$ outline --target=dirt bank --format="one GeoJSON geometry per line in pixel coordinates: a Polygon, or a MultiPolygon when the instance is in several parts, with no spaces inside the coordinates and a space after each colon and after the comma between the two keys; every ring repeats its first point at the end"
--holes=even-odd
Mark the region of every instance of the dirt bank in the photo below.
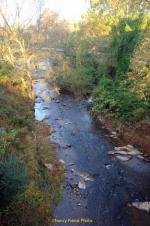
{"type": "Polygon", "coordinates": [[[96,123],[98,127],[102,127],[108,131],[108,133],[116,132],[117,137],[109,136],[111,140],[115,145],[119,145],[121,146],[129,144],[134,146],[144,153],[145,156],[150,157],[150,123],[146,122],[142,122],[134,124],[135,125],[124,124],[113,118],[112,117],[101,114],[97,114],[93,116],[95,117],[96,123]]]}

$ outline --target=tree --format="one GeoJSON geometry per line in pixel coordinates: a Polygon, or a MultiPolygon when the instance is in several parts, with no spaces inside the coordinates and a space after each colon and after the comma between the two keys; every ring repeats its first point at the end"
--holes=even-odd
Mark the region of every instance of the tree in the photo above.
{"type": "Polygon", "coordinates": [[[112,14],[116,14],[116,13],[123,17],[127,17],[132,16],[139,14],[148,10],[149,6],[149,1],[147,0],[90,0],[91,9],[93,10],[106,12],[106,11],[112,14]]]}

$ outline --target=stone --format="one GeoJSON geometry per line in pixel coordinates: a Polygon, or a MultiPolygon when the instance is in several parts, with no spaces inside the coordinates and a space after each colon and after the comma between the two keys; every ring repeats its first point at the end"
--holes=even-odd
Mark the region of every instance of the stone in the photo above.
{"type": "Polygon", "coordinates": [[[108,154],[111,155],[116,155],[117,158],[123,161],[126,161],[130,159],[132,155],[133,156],[139,156],[140,154],[140,152],[135,148],[131,145],[126,145],[128,146],[116,147],[115,147],[113,151],[109,151],[108,154]]]}
{"type": "Polygon", "coordinates": [[[133,207],[132,206],[138,209],[148,212],[150,212],[150,202],[148,201],[146,202],[134,202],[130,204],[128,204],[129,207],[133,207]]]}
{"type": "Polygon", "coordinates": [[[113,155],[117,152],[114,151],[108,151],[108,155],[113,155]]]}
{"type": "Polygon", "coordinates": [[[78,187],[81,189],[86,189],[86,186],[84,181],[82,179],[80,182],[79,180],[78,187]]]}
{"type": "Polygon", "coordinates": [[[72,171],[74,175],[82,178],[82,180],[87,181],[94,181],[94,178],[92,176],[85,172],[79,172],[73,169],[72,171]]]}
{"type": "Polygon", "coordinates": [[[52,169],[53,171],[53,165],[49,163],[45,163],[44,165],[47,169],[51,171],[52,169]]]}
{"type": "Polygon", "coordinates": [[[138,150],[131,145],[126,145],[128,146],[117,147],[113,148],[116,150],[114,151],[125,151],[129,154],[134,155],[139,155],[140,153],[138,150]]]}
{"type": "Polygon", "coordinates": [[[116,155],[116,158],[122,161],[127,161],[131,159],[131,156],[126,156],[120,155],[116,155]]]}
{"type": "Polygon", "coordinates": [[[105,167],[109,170],[111,167],[111,165],[107,164],[109,165],[105,165],[105,167]]]}
{"type": "Polygon", "coordinates": [[[125,151],[116,151],[115,154],[126,155],[131,154],[129,152],[125,151]]]}

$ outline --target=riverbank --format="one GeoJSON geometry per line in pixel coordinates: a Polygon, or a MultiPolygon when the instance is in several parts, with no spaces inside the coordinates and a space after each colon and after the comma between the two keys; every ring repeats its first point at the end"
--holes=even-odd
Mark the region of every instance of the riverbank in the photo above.
{"type": "MultiPolygon", "coordinates": [[[[63,197],[55,209],[53,222],[57,225],[64,226],[64,220],[66,225],[70,225],[68,219],[74,219],[74,226],[78,226],[80,219],[90,219],[90,225],[120,226],[121,225],[130,226],[132,225],[141,226],[135,218],[142,218],[143,226],[147,226],[147,213],[141,211],[137,214],[136,210],[132,206],[132,202],[138,201],[148,201],[150,196],[148,184],[149,178],[149,163],[136,158],[136,157],[128,161],[123,161],[116,158],[113,158],[108,154],[113,150],[114,146],[107,136],[109,132],[103,131],[102,127],[97,126],[97,124],[93,119],[88,110],[88,103],[84,100],[79,100],[67,94],[59,93],[52,83],[45,78],[43,73],[37,71],[34,76],[34,90],[36,91],[35,110],[35,116],[37,120],[46,124],[52,129],[52,133],[49,137],[50,140],[55,143],[58,157],[65,167],[65,175],[63,197]]],[[[45,63],[49,65],[46,59],[45,63]]],[[[81,225],[87,225],[85,222],[81,225]]]]}
{"type": "Polygon", "coordinates": [[[0,221],[0,225],[4,226],[21,225],[48,225],[53,214],[53,207],[57,204],[60,199],[61,193],[61,186],[64,175],[63,165],[57,160],[55,145],[49,142],[48,138],[52,131],[45,124],[35,121],[34,114],[34,94],[29,91],[32,89],[31,82],[25,73],[19,71],[15,71],[12,69],[11,73],[0,75],[0,155],[0,163],[2,164],[5,158],[5,172],[11,175],[6,175],[7,183],[12,183],[11,187],[5,187],[5,193],[8,192],[9,196],[7,196],[8,206],[3,207],[1,202],[0,221]],[[16,194],[12,195],[14,191],[15,183],[22,183],[23,174],[21,170],[17,171],[16,165],[12,162],[7,164],[9,156],[13,156],[16,160],[24,169],[28,178],[24,188],[19,190],[16,194]]]}
{"type": "MultiPolygon", "coordinates": [[[[105,130],[106,133],[108,137],[115,146],[119,146],[132,145],[140,151],[148,159],[146,160],[150,159],[150,122],[148,121],[141,121],[133,123],[128,123],[122,122],[114,116],[112,116],[109,114],[105,114],[101,112],[93,112],[92,109],[92,103],[89,103],[89,101],[79,97],[80,101],[81,99],[88,103],[87,106],[93,118],[97,125],[97,128],[105,130]]],[[[64,88],[60,88],[60,93],[69,95],[75,99],[79,99],[75,97],[74,93],[69,90],[64,88]]]]}
{"type": "Polygon", "coordinates": [[[108,132],[108,137],[110,138],[114,145],[120,146],[124,146],[129,144],[134,146],[135,147],[143,153],[145,157],[149,158],[150,156],[150,123],[146,122],[140,122],[133,124],[128,125],[124,123],[122,123],[118,120],[111,116],[105,115],[101,113],[98,113],[93,115],[94,119],[100,128],[102,127],[106,129],[108,132]]]}

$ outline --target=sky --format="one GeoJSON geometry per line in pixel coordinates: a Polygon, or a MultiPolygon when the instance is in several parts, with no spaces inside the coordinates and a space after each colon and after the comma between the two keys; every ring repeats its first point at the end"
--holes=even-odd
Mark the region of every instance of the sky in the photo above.
{"type": "MultiPolygon", "coordinates": [[[[67,20],[74,21],[78,21],[81,17],[81,15],[87,11],[89,5],[87,0],[43,0],[42,3],[44,4],[43,8],[49,8],[50,10],[58,12],[62,18],[64,18],[67,20]]],[[[14,18],[16,16],[14,15],[15,9],[17,4],[22,7],[23,11],[22,9],[21,17],[23,20],[23,21],[27,20],[32,17],[35,18],[37,8],[35,6],[35,1],[37,2],[38,0],[0,0],[0,7],[4,9],[4,11],[7,9],[10,18],[14,18]],[[5,2],[7,1],[7,7],[5,3],[5,2]]]]}
{"type": "Polygon", "coordinates": [[[61,16],[65,17],[65,19],[72,20],[76,20],[80,19],[81,15],[85,12],[87,11],[88,5],[86,0],[48,0],[46,6],[49,8],[59,12],[61,16]]]}

